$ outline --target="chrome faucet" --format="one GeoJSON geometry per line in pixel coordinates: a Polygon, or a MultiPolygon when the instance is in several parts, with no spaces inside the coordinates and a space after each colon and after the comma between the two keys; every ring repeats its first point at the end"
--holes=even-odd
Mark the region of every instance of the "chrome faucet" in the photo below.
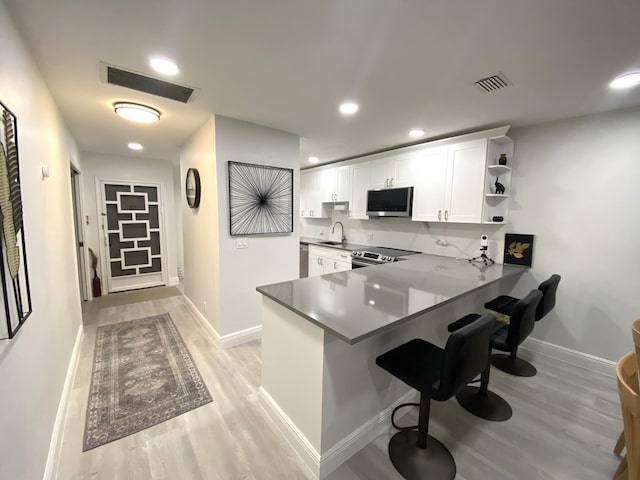
{"type": "Polygon", "coordinates": [[[331,234],[334,234],[336,224],[340,224],[342,232],[341,243],[345,243],[346,242],[346,238],[344,235],[344,226],[341,221],[336,221],[332,227],[331,232],[331,234]]]}

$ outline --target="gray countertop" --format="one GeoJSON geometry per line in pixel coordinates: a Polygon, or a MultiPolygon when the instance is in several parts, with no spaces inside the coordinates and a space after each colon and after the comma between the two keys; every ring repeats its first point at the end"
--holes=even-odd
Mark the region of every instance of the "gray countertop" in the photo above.
{"type": "Polygon", "coordinates": [[[362,250],[367,248],[371,248],[371,246],[359,244],[350,243],[346,242],[344,243],[340,243],[335,245],[323,243],[329,241],[325,239],[319,239],[308,237],[300,237],[300,243],[330,248],[352,251],[355,250],[362,250]]]}
{"type": "Polygon", "coordinates": [[[402,261],[257,287],[257,291],[320,327],[331,332],[349,344],[353,344],[394,327],[413,318],[502,279],[518,275],[526,271],[525,267],[495,264],[483,269],[483,265],[453,258],[426,254],[409,255],[402,261]]]}

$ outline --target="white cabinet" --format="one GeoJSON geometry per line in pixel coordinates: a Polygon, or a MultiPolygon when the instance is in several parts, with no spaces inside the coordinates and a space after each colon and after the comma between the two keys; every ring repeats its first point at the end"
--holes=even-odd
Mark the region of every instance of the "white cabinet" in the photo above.
{"type": "Polygon", "coordinates": [[[362,163],[356,164],[351,167],[351,180],[349,206],[349,217],[353,219],[368,219],[367,213],[367,192],[370,186],[371,162],[367,161],[362,163]]]}
{"type": "Polygon", "coordinates": [[[411,186],[414,185],[413,165],[413,161],[416,154],[412,153],[395,154],[371,161],[371,172],[370,187],[373,189],[379,189],[411,186]]]}
{"type": "Polygon", "coordinates": [[[485,171],[487,152],[487,138],[458,143],[446,146],[429,148],[422,151],[415,161],[415,165],[417,181],[415,187],[412,219],[416,221],[471,223],[481,223],[484,199],[485,171]]]}
{"type": "Polygon", "coordinates": [[[314,245],[310,245],[309,250],[309,263],[308,276],[315,276],[348,270],[352,269],[350,252],[344,250],[338,249],[319,247],[314,245]]]}
{"type": "Polygon", "coordinates": [[[301,172],[300,177],[300,216],[306,218],[326,218],[328,215],[322,204],[321,197],[321,178],[318,172],[301,172]]]}
{"type": "Polygon", "coordinates": [[[321,202],[345,202],[349,201],[350,179],[350,166],[344,166],[325,170],[319,172],[319,179],[321,195],[321,202]]]}

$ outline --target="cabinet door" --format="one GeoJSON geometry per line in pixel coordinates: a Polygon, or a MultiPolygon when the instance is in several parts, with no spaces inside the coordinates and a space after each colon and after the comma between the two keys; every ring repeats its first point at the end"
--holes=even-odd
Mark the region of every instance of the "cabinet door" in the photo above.
{"type": "Polygon", "coordinates": [[[341,261],[325,259],[324,260],[325,273],[334,273],[342,271],[351,270],[352,267],[350,261],[349,263],[341,261]]]}
{"type": "Polygon", "coordinates": [[[414,163],[415,173],[415,180],[412,215],[412,220],[417,221],[428,221],[433,222],[444,221],[444,209],[448,156],[448,148],[444,146],[426,149],[420,152],[416,155],[414,163]]]}
{"type": "Polygon", "coordinates": [[[391,188],[413,186],[415,185],[414,165],[416,156],[416,153],[409,153],[411,154],[397,155],[392,160],[390,186],[391,188]]]}
{"type": "Polygon", "coordinates": [[[346,202],[350,200],[350,196],[351,166],[343,166],[335,169],[336,186],[335,189],[336,201],[341,202],[346,202]]]}
{"type": "Polygon", "coordinates": [[[366,214],[367,208],[367,191],[370,185],[370,180],[371,162],[364,162],[352,166],[351,173],[351,188],[349,204],[349,217],[355,219],[369,219],[366,214]]]}
{"type": "Polygon", "coordinates": [[[319,186],[320,196],[320,202],[332,202],[336,201],[336,186],[337,182],[335,169],[331,169],[327,170],[324,170],[317,173],[317,181],[319,186]]]}
{"type": "Polygon", "coordinates": [[[300,173],[300,192],[299,196],[300,206],[300,217],[309,217],[310,203],[309,196],[311,192],[312,188],[312,178],[310,173],[300,173]]]}
{"type": "Polygon", "coordinates": [[[449,146],[447,180],[445,204],[445,220],[450,222],[471,223],[480,223],[484,198],[484,180],[487,150],[487,139],[482,139],[456,144],[449,146]]]}
{"type": "Polygon", "coordinates": [[[309,277],[322,275],[324,273],[323,268],[323,261],[321,263],[322,257],[313,254],[309,254],[308,261],[309,262],[308,269],[308,275],[309,277]]]}
{"type": "Polygon", "coordinates": [[[377,160],[371,161],[370,186],[371,189],[379,189],[390,188],[390,181],[393,175],[393,165],[388,156],[377,160]]]}

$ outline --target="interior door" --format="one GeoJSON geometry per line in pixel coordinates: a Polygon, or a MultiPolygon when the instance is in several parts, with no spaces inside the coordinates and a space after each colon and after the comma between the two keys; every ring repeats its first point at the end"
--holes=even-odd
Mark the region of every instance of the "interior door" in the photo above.
{"type": "Polygon", "coordinates": [[[160,184],[140,182],[110,181],[100,180],[101,203],[99,210],[102,216],[103,243],[101,249],[106,280],[108,293],[162,285],[167,284],[163,242],[163,220],[160,184]]]}

